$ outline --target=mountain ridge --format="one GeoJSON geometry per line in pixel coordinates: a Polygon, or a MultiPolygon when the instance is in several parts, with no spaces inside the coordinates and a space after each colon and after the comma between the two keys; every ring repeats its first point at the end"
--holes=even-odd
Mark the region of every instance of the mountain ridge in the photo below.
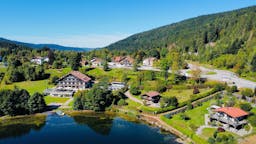
{"type": "Polygon", "coordinates": [[[0,42],[5,42],[18,45],[32,48],[36,49],[40,49],[41,48],[47,47],[51,49],[57,50],[70,51],[81,51],[81,52],[85,51],[89,51],[97,49],[98,48],[84,48],[76,47],[64,46],[56,44],[38,44],[30,43],[22,42],[14,40],[10,40],[2,37],[0,37],[0,42]]]}

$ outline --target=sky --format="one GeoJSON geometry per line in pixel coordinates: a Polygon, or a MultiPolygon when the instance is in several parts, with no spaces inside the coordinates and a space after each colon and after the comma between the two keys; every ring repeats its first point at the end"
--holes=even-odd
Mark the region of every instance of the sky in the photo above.
{"type": "Polygon", "coordinates": [[[176,22],[186,19],[202,15],[226,11],[242,8],[244,7],[256,5],[256,0],[0,0],[0,37],[2,37],[23,42],[38,43],[50,43],[78,47],[87,47],[91,48],[104,47],[112,43],[125,38],[133,34],[176,22]]]}

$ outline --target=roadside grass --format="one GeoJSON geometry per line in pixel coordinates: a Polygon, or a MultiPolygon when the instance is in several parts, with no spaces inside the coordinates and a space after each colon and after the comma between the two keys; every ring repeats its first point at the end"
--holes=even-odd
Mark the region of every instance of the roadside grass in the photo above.
{"type": "Polygon", "coordinates": [[[213,71],[210,71],[205,74],[207,75],[213,75],[217,74],[217,73],[213,71]]]}
{"type": "Polygon", "coordinates": [[[44,97],[44,98],[47,105],[51,103],[64,103],[71,98],[61,97],[47,96],[44,97]]]}
{"type": "Polygon", "coordinates": [[[183,120],[180,118],[181,114],[174,115],[173,117],[169,119],[164,116],[161,116],[161,119],[168,124],[180,131],[184,134],[191,138],[193,140],[198,144],[203,144],[207,143],[207,140],[202,138],[195,134],[195,132],[197,129],[199,127],[204,124],[204,115],[208,113],[207,108],[208,107],[215,101],[212,100],[204,103],[202,104],[204,105],[195,108],[191,110],[186,110],[188,111],[184,112],[190,119],[191,120],[183,120]]]}
{"type": "Polygon", "coordinates": [[[46,80],[30,81],[17,82],[10,84],[6,85],[3,81],[1,84],[0,88],[3,89],[15,89],[13,88],[17,87],[21,89],[25,89],[31,94],[29,95],[33,95],[36,92],[42,93],[45,89],[53,87],[54,86],[48,83],[49,81],[47,78],[46,80]]]}

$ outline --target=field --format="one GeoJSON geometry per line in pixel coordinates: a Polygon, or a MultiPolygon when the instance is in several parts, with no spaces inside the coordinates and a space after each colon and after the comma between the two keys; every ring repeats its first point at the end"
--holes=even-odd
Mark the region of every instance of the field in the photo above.
{"type": "MultiPolygon", "coordinates": [[[[161,96],[166,97],[171,97],[175,96],[178,100],[179,104],[180,103],[187,101],[191,98],[191,95],[193,95],[193,89],[183,89],[181,90],[172,89],[168,90],[165,92],[161,94],[161,96]]],[[[211,89],[199,89],[200,93],[203,93],[208,91],[211,89]]]]}
{"type": "MultiPolygon", "coordinates": [[[[17,87],[21,89],[26,89],[31,95],[35,93],[36,92],[42,93],[45,89],[54,87],[54,85],[50,84],[49,83],[49,79],[44,79],[46,80],[30,81],[17,82],[10,84],[6,85],[3,80],[1,83],[0,88],[3,89],[14,89],[14,87],[17,87]]],[[[46,70],[46,72],[51,74],[51,78],[52,76],[56,76],[60,77],[66,74],[72,70],[69,68],[65,68],[61,70],[53,69],[46,70]]],[[[1,67],[0,69],[1,71],[1,67]]]]}
{"type": "Polygon", "coordinates": [[[17,87],[21,89],[26,89],[31,95],[35,93],[36,92],[42,93],[45,89],[53,87],[53,85],[48,84],[49,80],[40,80],[38,81],[28,81],[20,82],[16,82],[12,84],[7,85],[2,82],[0,88],[3,89],[14,89],[14,87],[17,87]]]}
{"type": "Polygon", "coordinates": [[[43,97],[45,98],[45,101],[47,105],[51,103],[62,103],[62,104],[66,102],[66,101],[70,99],[71,98],[62,97],[58,97],[48,96],[43,97]]]}

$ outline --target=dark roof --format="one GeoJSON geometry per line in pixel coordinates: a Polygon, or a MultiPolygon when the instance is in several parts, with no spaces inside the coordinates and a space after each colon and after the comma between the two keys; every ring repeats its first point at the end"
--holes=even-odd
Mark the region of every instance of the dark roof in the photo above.
{"type": "Polygon", "coordinates": [[[219,112],[221,112],[225,113],[230,116],[234,118],[236,118],[248,115],[248,113],[239,108],[233,107],[221,107],[223,108],[219,108],[214,111],[219,112]]]}
{"type": "Polygon", "coordinates": [[[146,95],[150,97],[153,97],[161,95],[160,94],[160,93],[155,91],[151,91],[144,94],[145,95],[146,95]]]}

